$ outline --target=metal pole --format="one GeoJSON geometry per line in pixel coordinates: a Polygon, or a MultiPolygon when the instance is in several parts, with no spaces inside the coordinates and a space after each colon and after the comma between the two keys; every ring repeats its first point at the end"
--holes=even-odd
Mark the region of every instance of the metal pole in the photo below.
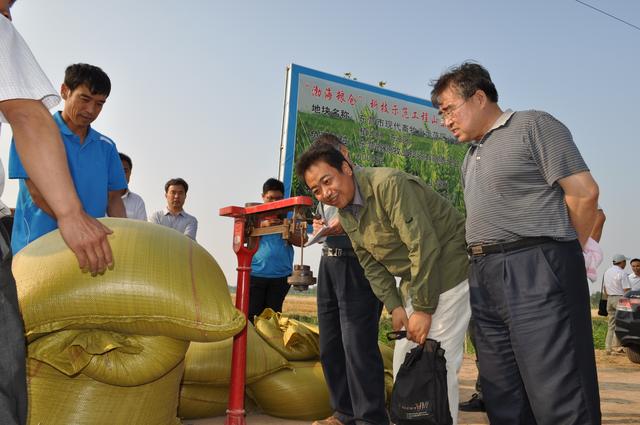
{"type": "MultiPolygon", "coordinates": [[[[244,403],[246,364],[247,326],[241,332],[234,336],[233,347],[229,401],[225,425],[246,425],[244,403]]],[[[245,248],[245,217],[236,217],[234,225],[234,250],[237,256],[238,265],[237,269],[238,273],[236,295],[236,308],[242,312],[247,319],[248,316],[251,262],[257,246],[252,249],[245,248]]]]}

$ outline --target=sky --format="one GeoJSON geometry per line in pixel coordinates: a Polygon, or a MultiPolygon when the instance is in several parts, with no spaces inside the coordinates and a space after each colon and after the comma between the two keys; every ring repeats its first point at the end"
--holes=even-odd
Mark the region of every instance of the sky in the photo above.
{"type": "MultiPolygon", "coordinates": [[[[57,90],[61,86],[66,66],[80,61],[99,66],[112,78],[112,93],[93,127],[114,140],[119,150],[133,157],[133,169],[130,189],[144,197],[148,213],[165,207],[164,184],[171,177],[183,177],[190,185],[185,210],[199,219],[198,241],[216,258],[232,286],[236,281],[236,259],[231,247],[232,219],[218,216],[221,207],[259,201],[262,183],[269,177],[277,177],[287,64],[294,63],[339,76],[348,71],[360,81],[374,85],[384,79],[389,90],[428,99],[430,82],[451,66],[472,59],[487,67],[497,88],[501,108],[545,110],[566,124],[600,187],[600,202],[607,216],[602,241],[605,257],[601,273],[616,253],[640,258],[640,235],[638,230],[640,157],[637,147],[640,55],[640,31],[572,0],[402,1],[245,1],[185,0],[180,2],[161,0],[18,0],[12,9],[13,21],[57,90]]],[[[589,4],[640,27],[640,3],[623,0],[586,0],[589,4]]],[[[7,167],[11,131],[5,125],[0,134],[0,156],[7,167]]],[[[8,180],[1,199],[14,207],[18,183],[8,180]]],[[[317,271],[318,249],[314,247],[304,259],[317,271]]],[[[599,280],[590,289],[600,289],[599,280]]]]}

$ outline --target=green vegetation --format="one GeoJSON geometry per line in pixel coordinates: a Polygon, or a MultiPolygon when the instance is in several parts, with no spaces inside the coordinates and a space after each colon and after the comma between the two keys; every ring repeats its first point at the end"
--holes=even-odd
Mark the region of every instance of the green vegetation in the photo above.
{"type": "MultiPolygon", "coordinates": [[[[316,137],[325,132],[333,133],[347,142],[352,160],[360,166],[383,166],[397,168],[422,178],[435,190],[451,201],[458,210],[464,213],[463,191],[460,182],[460,166],[467,150],[466,146],[393,129],[379,127],[375,112],[368,108],[364,108],[358,114],[358,121],[336,118],[318,114],[299,112],[297,119],[295,158],[305,151],[316,137]]],[[[292,188],[292,196],[301,195],[311,196],[305,186],[297,177],[293,175],[292,188]]],[[[430,128],[425,124],[424,132],[428,132],[430,128]]]]}
{"type": "Polygon", "coordinates": [[[594,347],[597,349],[605,349],[605,339],[608,327],[607,318],[601,317],[592,318],[592,324],[594,343],[594,347]]]}

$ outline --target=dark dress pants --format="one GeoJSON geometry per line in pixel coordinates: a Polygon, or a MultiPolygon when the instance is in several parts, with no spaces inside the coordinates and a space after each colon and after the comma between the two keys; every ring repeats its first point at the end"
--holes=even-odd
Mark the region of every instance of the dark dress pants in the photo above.
{"type": "Polygon", "coordinates": [[[4,227],[0,225],[0,235],[3,239],[0,243],[0,255],[1,259],[0,268],[0,424],[9,425],[26,424],[27,416],[26,356],[26,345],[24,335],[24,327],[18,305],[16,286],[11,270],[10,238],[4,227]]]}
{"type": "MultiPolygon", "coordinates": [[[[480,370],[479,369],[479,364],[476,345],[475,328],[473,317],[471,317],[468,327],[468,332],[470,339],[476,353],[476,359],[475,361],[476,365],[476,369],[480,370]]],[[[479,372],[476,380],[475,387],[475,391],[479,399],[483,401],[482,392],[482,387],[480,379],[479,372]]]]}
{"type": "Polygon", "coordinates": [[[252,276],[250,278],[249,304],[248,317],[253,324],[254,316],[261,314],[265,308],[269,308],[277,312],[281,312],[284,300],[291,286],[287,282],[287,277],[273,278],[268,278],[252,276]]]}
{"type": "Polygon", "coordinates": [[[475,340],[478,353],[483,396],[491,425],[537,424],[542,425],[595,425],[601,423],[600,405],[591,325],[590,302],[583,255],[577,241],[567,242],[550,242],[509,252],[471,258],[470,283],[472,313],[475,321],[475,340]]]}
{"type": "Polygon", "coordinates": [[[325,378],[329,388],[332,407],[337,417],[345,424],[389,424],[385,403],[384,368],[378,345],[378,328],[382,305],[373,293],[362,268],[355,257],[349,256],[338,257],[322,256],[319,269],[317,296],[320,337],[320,352],[325,378]]]}

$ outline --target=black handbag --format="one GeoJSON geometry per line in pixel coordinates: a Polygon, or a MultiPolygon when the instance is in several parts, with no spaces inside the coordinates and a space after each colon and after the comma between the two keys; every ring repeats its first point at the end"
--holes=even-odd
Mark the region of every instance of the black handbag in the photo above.
{"type": "Polygon", "coordinates": [[[437,341],[428,338],[423,346],[417,346],[408,353],[396,376],[391,396],[390,411],[391,421],[397,425],[451,425],[453,421],[449,409],[445,352],[437,341]]]}
{"type": "Polygon", "coordinates": [[[607,303],[607,299],[605,297],[603,300],[604,288],[604,275],[603,277],[601,287],[600,298],[599,303],[598,310],[597,314],[600,316],[607,317],[608,315],[607,303]]]}

